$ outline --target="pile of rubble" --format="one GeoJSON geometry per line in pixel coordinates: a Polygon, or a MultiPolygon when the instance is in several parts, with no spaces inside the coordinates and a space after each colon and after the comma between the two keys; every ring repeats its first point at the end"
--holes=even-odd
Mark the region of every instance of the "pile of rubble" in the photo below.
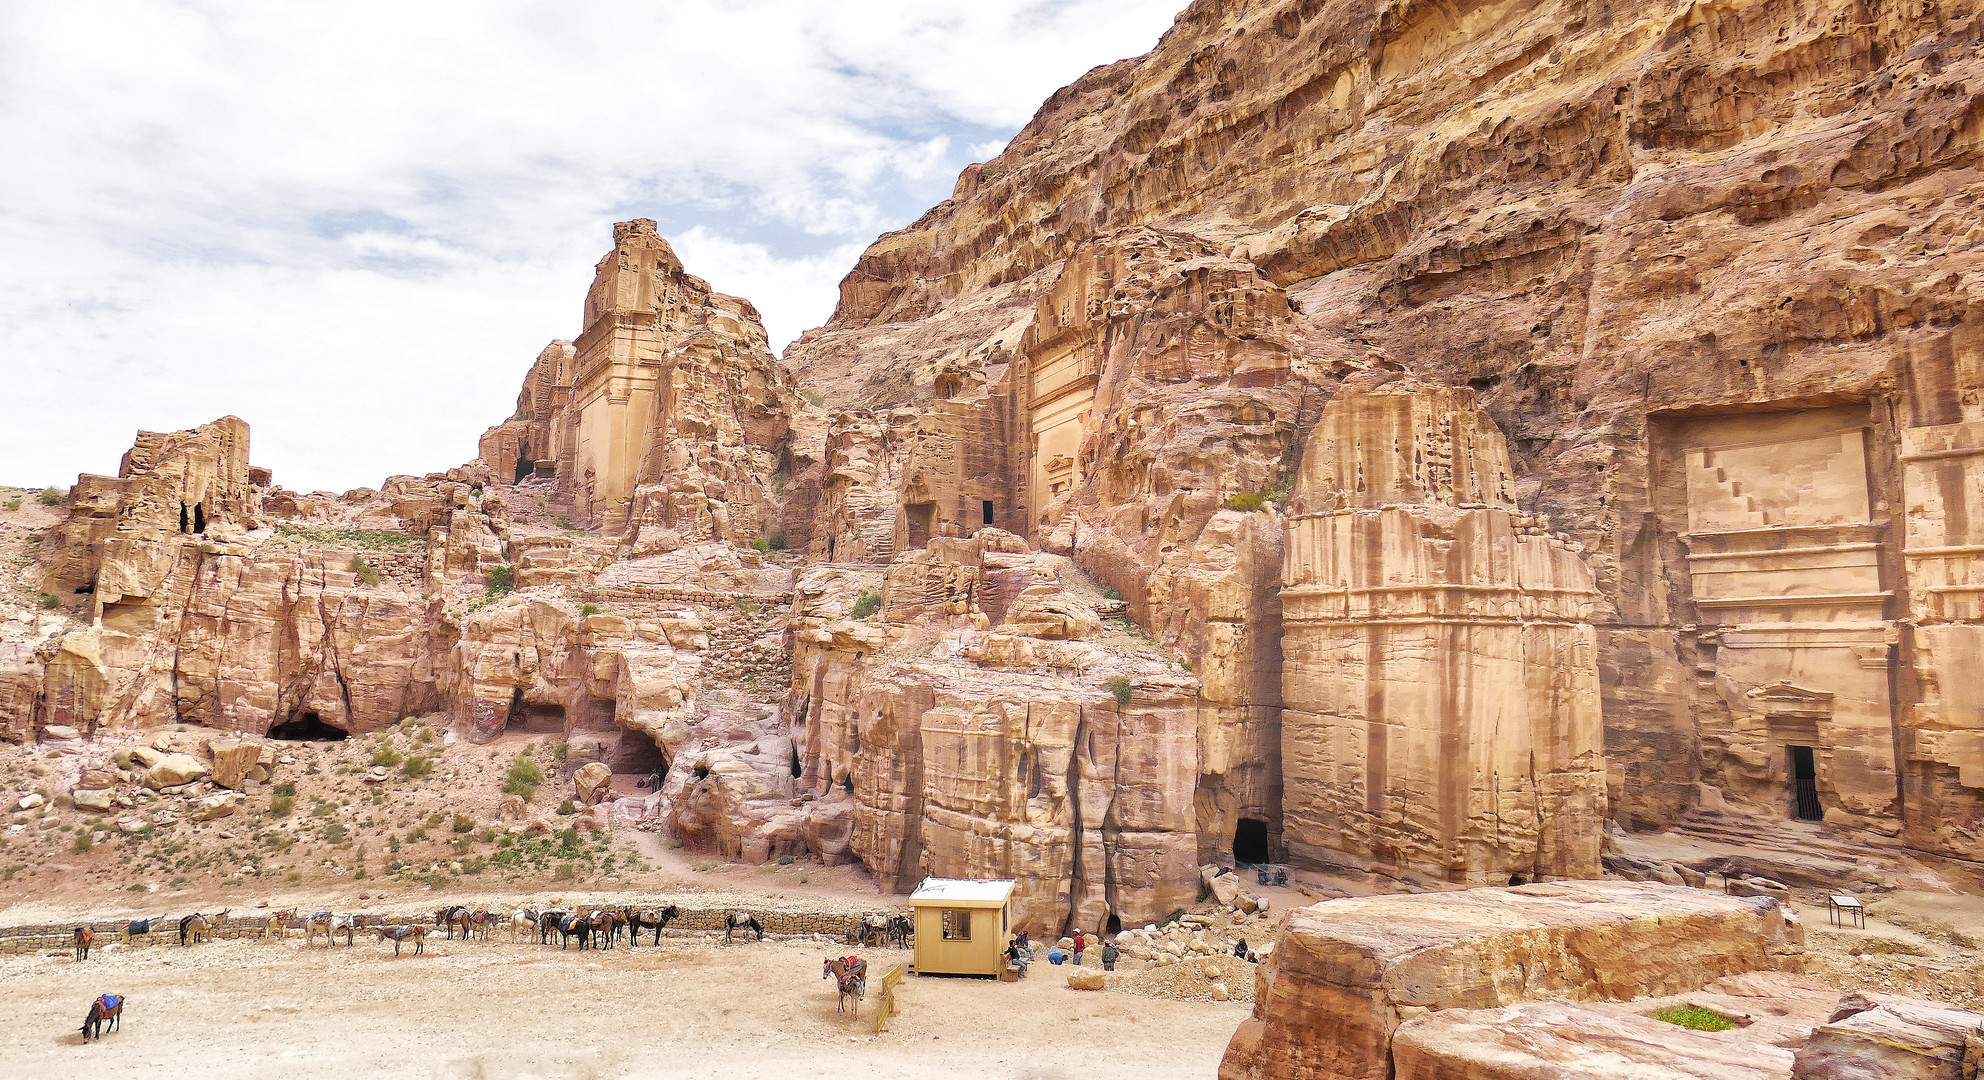
{"type": "Polygon", "coordinates": [[[113,815],[116,829],[130,834],[183,819],[205,821],[232,815],[244,799],[268,782],[279,761],[277,748],[260,742],[182,728],[155,732],[147,740],[117,747],[106,756],[82,760],[86,748],[101,753],[104,743],[86,744],[67,729],[51,728],[43,745],[70,760],[68,791],[51,799],[25,787],[15,803],[10,829],[19,832],[38,819],[41,829],[61,826],[60,809],[69,808],[86,815],[113,815]]]}

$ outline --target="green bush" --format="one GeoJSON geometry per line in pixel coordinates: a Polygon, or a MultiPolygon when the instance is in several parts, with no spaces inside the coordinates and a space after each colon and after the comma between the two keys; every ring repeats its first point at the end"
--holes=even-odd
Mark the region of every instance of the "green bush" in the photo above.
{"type": "Polygon", "coordinates": [[[461,834],[474,832],[475,824],[473,819],[466,815],[458,814],[453,819],[451,826],[454,833],[461,834]]]}
{"type": "Polygon", "coordinates": [[[427,777],[432,773],[433,765],[433,759],[423,756],[413,756],[406,759],[401,769],[402,776],[412,779],[419,779],[427,777]]]}
{"type": "Polygon", "coordinates": [[[787,549],[787,541],[784,532],[780,530],[772,533],[767,539],[768,547],[774,551],[783,551],[787,549]]]}
{"type": "Polygon", "coordinates": [[[1269,494],[1262,492],[1249,492],[1236,494],[1229,498],[1226,505],[1228,509],[1244,512],[1252,512],[1264,510],[1268,507],[1270,500],[1269,494]]]}
{"type": "Polygon", "coordinates": [[[1675,1005],[1658,1010],[1653,1014],[1656,1019],[1692,1030],[1713,1031],[1728,1030],[1737,1026],[1732,1019],[1712,1010],[1697,1005],[1675,1005]]]}
{"type": "Polygon", "coordinates": [[[272,790],[275,795],[289,797],[294,797],[296,794],[296,786],[294,781],[284,781],[273,786],[272,790]]]}
{"type": "Polygon", "coordinates": [[[371,755],[371,765],[389,768],[400,766],[405,759],[400,753],[389,744],[381,746],[371,755]]]}
{"type": "Polygon", "coordinates": [[[382,577],[378,570],[369,564],[362,555],[354,555],[351,561],[350,568],[357,578],[366,585],[377,585],[381,583],[382,577]]]}
{"type": "Polygon", "coordinates": [[[334,820],[327,823],[321,831],[321,836],[324,841],[333,845],[341,844],[347,841],[349,834],[343,823],[334,820]]]}
{"type": "Polygon", "coordinates": [[[512,759],[505,776],[504,791],[508,794],[519,795],[527,801],[534,796],[538,787],[544,781],[544,773],[540,766],[526,754],[519,753],[512,759]]]}
{"type": "Polygon", "coordinates": [[[586,603],[581,605],[579,612],[582,617],[589,617],[599,613],[600,609],[595,605],[590,603],[586,603]]]}
{"type": "Polygon", "coordinates": [[[1119,706],[1129,705],[1134,692],[1134,685],[1128,677],[1121,675],[1117,675],[1104,680],[1103,687],[1113,695],[1119,706]]]}
{"type": "Polygon", "coordinates": [[[816,407],[824,407],[825,397],[823,393],[817,389],[807,388],[800,391],[801,396],[808,402],[816,407]]]}
{"type": "Polygon", "coordinates": [[[570,799],[566,799],[560,805],[557,810],[558,814],[566,816],[576,815],[577,811],[577,807],[574,801],[570,799]]]}
{"type": "Polygon", "coordinates": [[[51,486],[38,493],[37,499],[43,506],[53,507],[62,505],[67,500],[67,491],[51,486]]]}
{"type": "Polygon", "coordinates": [[[484,596],[492,598],[507,594],[512,591],[514,578],[512,568],[507,565],[495,567],[489,574],[484,596]]]}
{"type": "Polygon", "coordinates": [[[872,590],[865,590],[859,594],[850,611],[850,615],[853,619],[862,620],[868,619],[877,613],[881,606],[881,596],[879,592],[872,590]]]}
{"type": "Polygon", "coordinates": [[[295,808],[294,785],[288,785],[291,790],[291,794],[277,794],[271,797],[269,808],[269,812],[272,818],[280,819],[289,816],[295,808]]]}
{"type": "Polygon", "coordinates": [[[1113,587],[1109,587],[1104,590],[1103,594],[1105,599],[1112,601],[1123,601],[1123,595],[1119,590],[1113,587]]]}
{"type": "Polygon", "coordinates": [[[5,508],[9,511],[17,511],[21,508],[23,501],[22,497],[16,497],[6,501],[5,508]]]}
{"type": "Polygon", "coordinates": [[[48,610],[53,610],[61,607],[61,599],[57,594],[43,592],[39,596],[40,604],[43,609],[48,610]]]}
{"type": "Polygon", "coordinates": [[[73,851],[78,854],[88,853],[93,848],[93,835],[86,829],[81,829],[75,835],[72,846],[73,851]]]}

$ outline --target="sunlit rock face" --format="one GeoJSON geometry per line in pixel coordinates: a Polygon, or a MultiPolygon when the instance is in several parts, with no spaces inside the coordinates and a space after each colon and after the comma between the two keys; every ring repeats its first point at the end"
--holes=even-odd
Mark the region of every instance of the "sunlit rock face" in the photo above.
{"type": "MultiPolygon", "coordinates": [[[[1628,828],[1666,828],[1702,808],[1764,820],[1810,817],[1876,842],[1973,859],[1984,852],[1984,707],[1961,674],[1984,655],[1973,550],[1984,521],[1984,362],[1975,181],[1983,68],[1974,6],[1949,0],[1877,10],[1839,0],[1708,3],[1661,11],[1576,0],[1451,6],[1363,0],[1192,3],[1150,54],[1097,68],[1054,95],[996,159],[966,169],[951,198],[872,246],[844,281],[836,318],[787,352],[803,384],[904,429],[931,413],[946,372],[1008,385],[1009,474],[1025,519],[1000,525],[1076,557],[1194,665],[1219,716],[1201,743],[1231,749],[1230,767],[1207,755],[1199,802],[1208,852],[1228,845],[1235,820],[1261,815],[1278,854],[1295,773],[1267,747],[1296,744],[1277,730],[1282,584],[1271,571],[1282,523],[1215,542],[1232,493],[1284,487],[1339,381],[1358,372],[1408,371],[1427,386],[1467,386],[1507,441],[1509,489],[1480,520],[1522,520],[1580,543],[1597,599],[1547,614],[1554,635],[1591,625],[1605,759],[1606,813],[1628,828]],[[1150,260],[1155,238],[1204,260],[1148,293],[1122,268],[1150,260]],[[1183,568],[1219,590],[1175,592],[1183,568]]],[[[1446,822],[1413,821],[1377,866],[1412,862],[1502,811],[1470,804],[1446,822]]],[[[1345,658],[1337,681],[1363,686],[1365,673],[1345,658]]],[[[1396,532],[1394,547],[1447,542],[1396,532]]]]}
{"type": "Polygon", "coordinates": [[[575,341],[552,341],[529,371],[512,420],[484,433],[480,459],[499,483],[538,475],[556,480],[556,502],[576,521],[640,545],[642,532],[746,541],[772,532],[774,475],[781,471],[792,396],[791,380],[769,352],[761,319],[748,301],[714,292],[704,280],[688,273],[650,219],[617,223],[613,249],[600,262],[584,308],[584,330],[575,341]]]}
{"type": "Polygon", "coordinates": [[[1371,390],[1345,388],[1334,397],[1309,437],[1290,512],[1282,606],[1284,838],[1296,860],[1462,884],[1504,884],[1517,879],[1597,876],[1605,793],[1594,629],[1588,620],[1598,599],[1590,572],[1575,551],[1513,505],[1513,479],[1503,438],[1467,390],[1397,381],[1371,390]]]}

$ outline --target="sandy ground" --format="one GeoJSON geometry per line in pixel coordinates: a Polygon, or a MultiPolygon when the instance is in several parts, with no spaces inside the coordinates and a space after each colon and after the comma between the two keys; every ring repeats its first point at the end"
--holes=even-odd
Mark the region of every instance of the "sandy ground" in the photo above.
{"type": "MultiPolygon", "coordinates": [[[[591,952],[500,942],[431,941],[425,955],[394,958],[390,946],[363,939],[355,948],[308,946],[292,942],[221,941],[201,946],[103,947],[87,962],[38,956],[0,964],[0,1001],[6,1001],[11,1022],[0,1026],[0,1076],[43,1079],[133,1076],[306,1077],[816,1077],[917,1078],[952,1075],[1025,1078],[1210,1077],[1247,1007],[1074,991],[1044,972],[1019,983],[909,976],[898,994],[902,1011],[882,1034],[872,1032],[879,991],[873,988],[856,1016],[836,1015],[832,984],[820,978],[821,959],[848,950],[825,944],[666,939],[661,947],[591,952]],[[92,997],[105,991],[129,995],[123,1029],[85,1046],[77,1029],[92,997]]],[[[909,956],[900,950],[863,950],[876,976],[909,956]]]]}

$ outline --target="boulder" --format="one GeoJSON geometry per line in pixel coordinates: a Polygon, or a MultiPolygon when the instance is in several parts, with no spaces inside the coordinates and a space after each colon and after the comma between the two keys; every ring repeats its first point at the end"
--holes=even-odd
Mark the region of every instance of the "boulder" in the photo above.
{"type": "Polygon", "coordinates": [[[61,725],[49,725],[43,729],[43,733],[46,738],[56,740],[73,740],[81,737],[81,732],[73,726],[61,725]]]}
{"type": "Polygon", "coordinates": [[[603,799],[608,792],[612,776],[611,768],[602,762],[593,762],[582,767],[575,772],[574,777],[578,801],[583,805],[593,805],[603,799]]]}
{"type": "Polygon", "coordinates": [[[1213,982],[1209,988],[1214,1001],[1226,1001],[1231,999],[1231,990],[1225,982],[1213,982]]]}
{"type": "Polygon", "coordinates": [[[190,802],[186,810],[187,816],[195,820],[212,820],[232,815],[240,803],[241,795],[231,792],[218,792],[190,802]]]}
{"type": "Polygon", "coordinates": [[[1071,989],[1084,990],[1105,990],[1105,977],[1101,971],[1083,968],[1077,968],[1068,975],[1068,985],[1071,989]]]}
{"type": "Polygon", "coordinates": [[[43,805],[46,801],[43,796],[38,793],[30,793],[18,799],[17,808],[21,810],[31,810],[43,805]]]}
{"type": "Polygon", "coordinates": [[[1967,1041],[1984,1029],[1984,1014],[1908,999],[1884,998],[1870,1008],[1848,1007],[1844,998],[1838,1018],[1818,1028],[1796,1055],[1792,1074],[1795,1080],[1949,1080],[1976,1075],[1974,1062],[1964,1071],[1967,1041]]]}
{"type": "Polygon", "coordinates": [[[250,771],[258,766],[262,748],[257,743],[231,738],[219,738],[211,741],[208,747],[212,760],[212,776],[214,783],[222,787],[239,790],[250,771]]]}
{"type": "Polygon", "coordinates": [[[116,806],[115,793],[108,788],[80,788],[72,792],[72,800],[78,810],[94,812],[107,812],[116,806]]]}
{"type": "Polygon", "coordinates": [[[116,780],[116,774],[110,770],[102,769],[84,769],[75,785],[76,789],[106,789],[114,787],[116,780]]]}
{"type": "Polygon", "coordinates": [[[1722,976],[1765,970],[1802,971],[1804,929],[1780,904],[1769,898],[1739,898],[1683,887],[1620,881],[1581,881],[1440,893],[1344,898],[1290,911],[1270,960],[1258,971],[1255,1012],[1237,1031],[1221,1064],[1221,1080],[1295,1080],[1311,1076],[1343,1080],[1382,1080],[1392,1074],[1392,1034],[1413,1009],[1498,1008],[1537,998],[1620,1000],[1691,992],[1722,976]]]}
{"type": "Polygon", "coordinates": [[[119,751],[120,755],[128,758],[136,768],[147,769],[156,764],[167,756],[167,752],[148,745],[139,745],[131,748],[127,751],[119,751]]]}
{"type": "Polygon", "coordinates": [[[147,821],[141,816],[136,815],[118,819],[116,823],[119,830],[125,833],[139,833],[148,827],[147,821]]]}
{"type": "Polygon", "coordinates": [[[1240,895],[1240,884],[1237,875],[1228,874],[1213,878],[1209,885],[1213,895],[1221,906],[1230,908],[1237,905],[1240,895]]]}
{"type": "Polygon", "coordinates": [[[148,787],[159,790],[190,784],[208,775],[210,771],[207,766],[189,755],[175,753],[162,756],[147,769],[143,783],[148,787]]]}
{"type": "Polygon", "coordinates": [[[1631,1077],[1635,1080],[1782,1080],[1787,1074],[1791,1051],[1732,1032],[1700,1032],[1640,1015],[1621,1015],[1565,1001],[1542,1001],[1494,1009],[1415,1010],[1401,1025],[1392,1040],[1396,1080],[1530,1080],[1543,1075],[1560,1080],[1631,1077]]]}

